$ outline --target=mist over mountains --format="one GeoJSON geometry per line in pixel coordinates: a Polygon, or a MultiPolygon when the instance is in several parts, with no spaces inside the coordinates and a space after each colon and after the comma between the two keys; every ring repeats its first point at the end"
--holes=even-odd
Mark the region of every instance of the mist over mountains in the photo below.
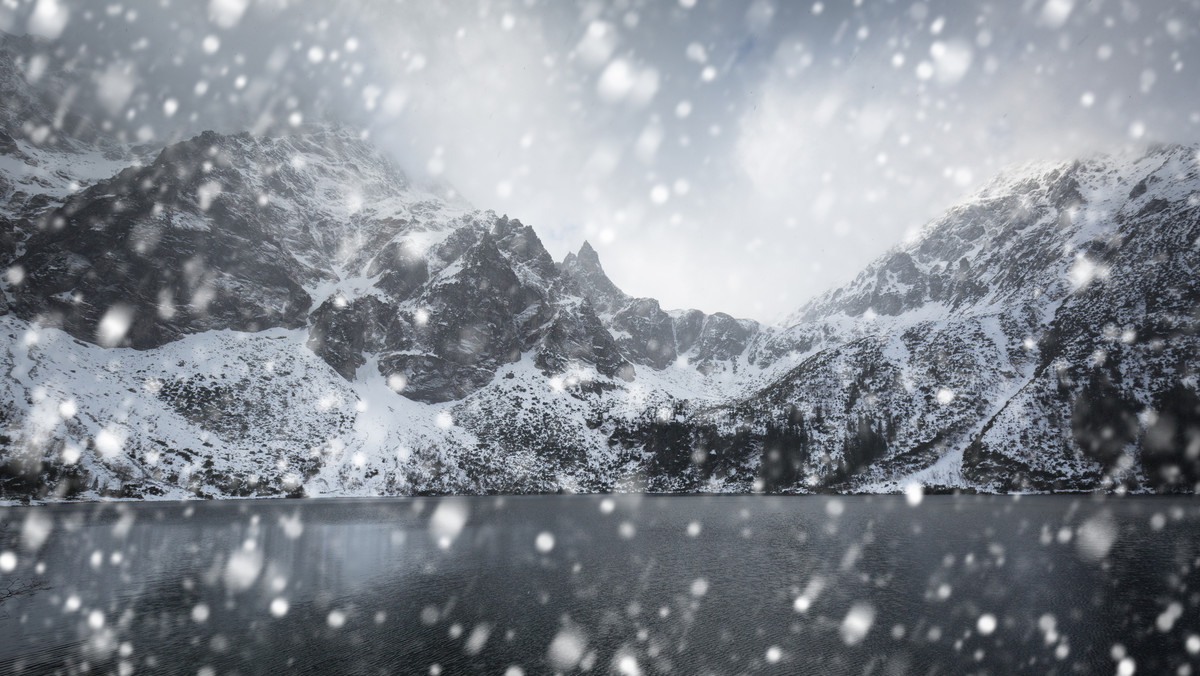
{"type": "Polygon", "coordinates": [[[163,147],[133,144],[56,105],[75,76],[49,67],[31,84],[21,40],[7,38],[0,62],[0,267],[6,270],[1,292],[0,498],[340,495],[580,491],[881,492],[919,484],[930,490],[1027,491],[1084,490],[1193,491],[1200,478],[1200,399],[1197,395],[1197,249],[1200,245],[1200,166],[1195,146],[1158,146],[1136,153],[1012,167],[863,269],[852,282],[808,301],[778,327],[719,313],[664,309],[656,299],[631,297],[611,281],[591,244],[556,262],[521,216],[476,210],[448,186],[415,180],[361,133],[334,125],[300,127],[287,135],[207,132],[163,147]]]}

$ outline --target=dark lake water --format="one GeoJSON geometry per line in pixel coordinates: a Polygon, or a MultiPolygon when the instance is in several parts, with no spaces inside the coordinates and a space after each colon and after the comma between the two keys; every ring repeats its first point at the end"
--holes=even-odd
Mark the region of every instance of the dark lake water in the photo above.
{"type": "Polygon", "coordinates": [[[0,585],[40,579],[48,588],[0,604],[0,673],[475,673],[872,673],[1200,673],[1200,501],[1191,498],[995,497],[928,497],[913,506],[902,497],[762,497],[540,496],[492,498],[133,503],[0,508],[0,585]]]}

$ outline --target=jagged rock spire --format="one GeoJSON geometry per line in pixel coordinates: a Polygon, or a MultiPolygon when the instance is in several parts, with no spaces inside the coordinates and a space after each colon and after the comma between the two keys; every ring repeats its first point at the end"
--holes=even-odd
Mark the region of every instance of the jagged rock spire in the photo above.
{"type": "Polygon", "coordinates": [[[586,239],[577,253],[567,255],[559,266],[561,271],[573,285],[575,292],[588,299],[601,314],[611,312],[630,298],[610,280],[603,269],[598,254],[586,239]]]}

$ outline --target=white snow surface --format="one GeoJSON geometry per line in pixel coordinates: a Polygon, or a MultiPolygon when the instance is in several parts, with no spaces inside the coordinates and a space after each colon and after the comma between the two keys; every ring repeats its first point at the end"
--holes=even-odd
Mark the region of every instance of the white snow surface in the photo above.
{"type": "MultiPolygon", "coordinates": [[[[78,463],[101,482],[118,483],[144,477],[166,488],[159,498],[216,497],[228,492],[228,481],[244,481],[251,495],[255,486],[302,486],[307,495],[361,495],[410,493],[408,474],[437,459],[440,449],[471,447],[473,436],[456,426],[443,429],[436,424],[437,415],[450,406],[417,403],[392,392],[372,365],[364,366],[356,382],[348,383],[305,347],[306,332],[275,329],[254,333],[214,331],[193,335],[153,350],[107,349],[81,342],[56,329],[44,329],[8,315],[0,317],[0,336],[4,337],[0,363],[7,376],[0,381],[0,400],[29,403],[23,422],[7,429],[27,454],[49,458],[78,456],[78,463]],[[229,400],[219,405],[233,421],[212,432],[169,403],[171,389],[187,382],[223,392],[229,400]],[[244,427],[236,419],[238,412],[253,413],[257,420],[244,427]],[[178,486],[162,479],[174,473],[178,486]]],[[[96,497],[109,486],[102,484],[84,489],[80,497],[96,497]]]]}

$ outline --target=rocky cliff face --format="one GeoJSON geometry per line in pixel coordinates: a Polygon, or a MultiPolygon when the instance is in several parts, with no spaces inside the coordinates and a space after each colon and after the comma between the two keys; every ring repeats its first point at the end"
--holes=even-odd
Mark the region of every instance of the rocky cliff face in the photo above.
{"type": "Polygon", "coordinates": [[[375,494],[558,490],[891,491],[909,484],[975,490],[1193,490],[1200,479],[1200,405],[1196,375],[1200,178],[1195,147],[1154,148],[1140,156],[1014,168],[867,267],[853,282],[809,302],[779,328],[695,310],[665,312],[654,299],[629,297],[610,281],[590,244],[556,264],[528,224],[463,204],[447,188],[416,185],[360,135],[336,128],[311,128],[283,138],[209,133],[154,151],[108,142],[108,151],[75,135],[66,149],[21,132],[3,147],[0,339],[0,496],[375,494]]]}

